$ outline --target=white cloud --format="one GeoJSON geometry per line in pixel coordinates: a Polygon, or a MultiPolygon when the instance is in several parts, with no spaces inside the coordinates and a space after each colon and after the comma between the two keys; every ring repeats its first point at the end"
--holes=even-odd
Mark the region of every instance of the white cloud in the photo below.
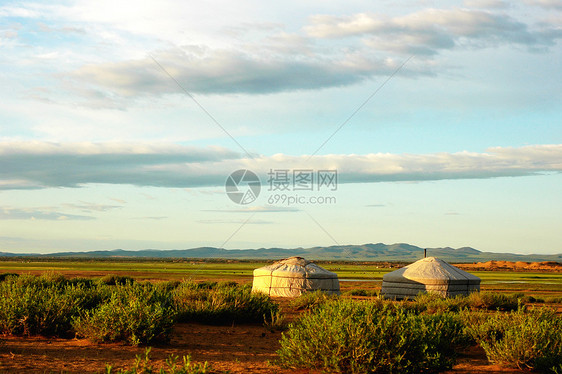
{"type": "MultiPolygon", "coordinates": [[[[389,75],[396,67],[396,61],[377,59],[365,55],[357,56],[351,54],[337,57],[293,55],[289,53],[281,54],[276,51],[261,50],[261,55],[251,50],[215,49],[199,46],[185,46],[157,53],[153,56],[163,68],[189,92],[206,94],[217,93],[221,94],[228,93],[262,94],[276,92],[344,86],[356,83],[375,75],[389,75]]],[[[67,79],[73,80],[77,89],[84,90],[83,85],[88,84],[93,92],[108,96],[130,97],[182,93],[173,80],[149,57],[143,59],[84,66],[68,75],[67,79]]],[[[424,72],[413,72],[418,75],[424,72]]]]}
{"type": "Polygon", "coordinates": [[[0,207],[0,220],[60,220],[92,220],[96,218],[90,216],[69,214],[54,210],[55,208],[50,207],[28,208],[16,208],[3,206],[5,207],[0,207]]]}
{"type": "Polygon", "coordinates": [[[311,17],[311,24],[304,29],[310,36],[318,38],[339,38],[353,36],[361,36],[366,37],[365,41],[369,46],[388,51],[431,55],[443,50],[465,45],[472,47],[485,47],[501,44],[509,44],[524,45],[530,48],[552,46],[562,35],[551,26],[543,24],[541,28],[534,30],[526,23],[517,20],[505,14],[481,10],[454,8],[456,9],[427,9],[397,17],[389,17],[385,15],[360,13],[350,16],[319,15],[311,17]]]}
{"type": "Polygon", "coordinates": [[[511,5],[505,1],[501,0],[464,0],[463,4],[467,7],[472,8],[495,9],[502,9],[507,8],[511,5]]]}
{"type": "Polygon", "coordinates": [[[524,0],[524,3],[530,5],[538,6],[546,9],[553,10],[562,10],[562,1],[558,0],[524,0]]]}
{"type": "Polygon", "coordinates": [[[144,145],[88,144],[61,144],[36,142],[18,143],[2,142],[0,146],[0,189],[15,189],[59,187],[77,187],[91,183],[126,184],[141,186],[179,187],[223,186],[228,175],[237,169],[250,169],[260,176],[264,183],[270,170],[292,170],[296,169],[337,170],[339,183],[366,183],[392,181],[416,181],[475,178],[480,179],[504,176],[519,176],[562,171],[562,145],[538,145],[515,148],[492,147],[484,153],[467,152],[423,154],[397,154],[335,155],[315,156],[308,160],[308,156],[294,156],[279,154],[270,157],[259,156],[254,159],[245,158],[237,153],[220,148],[215,149],[188,147],[171,144],[152,147],[144,145]]]}

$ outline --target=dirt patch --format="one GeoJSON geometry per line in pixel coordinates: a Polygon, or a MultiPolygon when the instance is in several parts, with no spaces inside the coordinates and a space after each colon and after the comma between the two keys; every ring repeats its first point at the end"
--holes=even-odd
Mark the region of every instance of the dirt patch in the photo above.
{"type": "Polygon", "coordinates": [[[472,264],[455,264],[455,266],[465,270],[480,270],[484,271],[495,270],[522,271],[539,271],[558,272],[562,272],[562,263],[552,261],[538,262],[524,262],[520,261],[516,262],[506,261],[495,261],[491,261],[474,263],[472,264]]]}
{"type": "Polygon", "coordinates": [[[510,373],[515,374],[524,373],[528,373],[528,371],[523,371],[518,369],[502,367],[498,365],[494,365],[488,362],[484,350],[478,346],[474,346],[461,353],[457,359],[457,363],[452,370],[444,373],[447,374],[493,374],[510,373]]]}
{"type": "MultiPolygon", "coordinates": [[[[175,327],[169,344],[153,346],[150,355],[155,367],[163,367],[166,358],[172,354],[180,357],[189,354],[195,362],[209,362],[215,372],[244,373],[316,373],[315,371],[282,369],[273,363],[277,357],[275,351],[279,348],[280,332],[273,332],[259,325],[212,326],[189,323],[179,323],[175,327]]],[[[134,347],[117,344],[95,344],[86,340],[37,337],[18,337],[8,336],[1,338],[0,349],[0,373],[102,373],[109,362],[115,368],[128,368],[134,365],[136,355],[144,355],[145,347],[134,347]]]]}
{"type": "MultiPolygon", "coordinates": [[[[195,362],[209,362],[216,373],[244,374],[248,373],[305,374],[318,374],[322,371],[283,369],[274,364],[277,358],[276,351],[279,347],[280,332],[273,332],[260,325],[213,326],[190,323],[179,323],[175,327],[169,344],[152,346],[151,356],[154,367],[164,367],[165,359],[172,354],[180,357],[189,354],[195,362]]],[[[108,362],[115,368],[129,368],[134,365],[135,355],[144,355],[145,348],[127,346],[120,344],[95,344],[86,340],[37,337],[17,337],[9,336],[0,338],[0,373],[103,373],[108,362]]],[[[457,364],[449,373],[525,373],[525,371],[504,368],[488,363],[483,350],[478,347],[472,347],[461,353],[457,364]]]]}

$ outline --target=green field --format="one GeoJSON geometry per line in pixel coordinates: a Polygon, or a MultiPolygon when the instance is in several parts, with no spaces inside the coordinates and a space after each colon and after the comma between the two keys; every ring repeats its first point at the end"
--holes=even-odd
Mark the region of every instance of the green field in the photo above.
{"type": "MultiPolygon", "coordinates": [[[[37,273],[52,272],[59,273],[69,276],[77,276],[94,277],[106,274],[127,275],[139,279],[161,280],[180,279],[207,280],[211,279],[222,280],[235,280],[246,283],[251,281],[253,270],[269,263],[263,262],[241,261],[224,262],[216,261],[140,260],[119,260],[45,261],[15,259],[11,260],[0,261],[0,273],[37,273]]],[[[562,296],[562,273],[544,272],[484,271],[473,271],[471,272],[482,279],[481,290],[503,292],[522,292],[533,296],[539,295],[562,296]]],[[[376,263],[369,264],[335,263],[319,263],[325,268],[338,274],[342,289],[363,288],[367,289],[380,288],[383,275],[395,269],[376,263]]]]}

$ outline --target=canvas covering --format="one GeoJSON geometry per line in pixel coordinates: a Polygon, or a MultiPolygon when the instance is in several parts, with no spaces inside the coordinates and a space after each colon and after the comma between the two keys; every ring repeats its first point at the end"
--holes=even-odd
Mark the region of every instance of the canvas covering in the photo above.
{"type": "Polygon", "coordinates": [[[425,293],[430,292],[439,294],[445,297],[451,297],[459,295],[467,295],[472,292],[478,292],[480,289],[480,278],[462,270],[440,259],[433,257],[427,257],[395,271],[388,273],[383,276],[383,280],[381,294],[389,298],[403,299],[407,297],[412,298],[421,293],[425,293]]]}
{"type": "Polygon", "coordinates": [[[262,292],[274,297],[297,297],[306,292],[312,292],[318,290],[331,294],[340,294],[339,280],[336,274],[300,257],[292,257],[274,263],[274,264],[259,268],[254,270],[253,275],[254,275],[252,292],[262,292]]]}

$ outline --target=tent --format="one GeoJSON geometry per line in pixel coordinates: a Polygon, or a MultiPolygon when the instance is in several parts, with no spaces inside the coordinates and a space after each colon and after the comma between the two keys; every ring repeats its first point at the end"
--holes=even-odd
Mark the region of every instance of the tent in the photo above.
{"type": "Polygon", "coordinates": [[[480,290],[480,278],[455,267],[440,259],[433,257],[427,257],[413,263],[395,271],[388,273],[383,276],[383,280],[381,294],[386,297],[400,299],[408,297],[413,298],[418,294],[427,292],[436,293],[446,297],[450,297],[458,295],[467,295],[480,290]]]}
{"type": "Polygon", "coordinates": [[[326,270],[312,262],[308,261],[301,257],[291,257],[254,270],[253,275],[254,275],[252,292],[263,292],[270,296],[285,297],[296,297],[306,292],[312,292],[318,290],[331,294],[339,294],[340,290],[337,274],[326,270]]]}

